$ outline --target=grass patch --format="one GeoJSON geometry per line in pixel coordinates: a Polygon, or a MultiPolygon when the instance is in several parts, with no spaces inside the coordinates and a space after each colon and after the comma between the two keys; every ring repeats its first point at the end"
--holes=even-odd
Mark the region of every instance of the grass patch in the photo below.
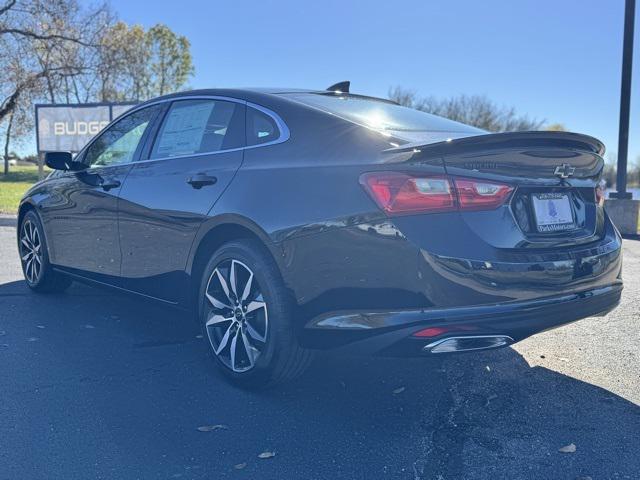
{"type": "MultiPolygon", "coordinates": [[[[0,213],[11,214],[17,213],[18,204],[23,195],[34,183],[38,181],[38,168],[35,166],[16,166],[10,167],[9,175],[0,174],[0,213]]],[[[45,168],[45,175],[49,173],[49,169],[45,168]]]]}

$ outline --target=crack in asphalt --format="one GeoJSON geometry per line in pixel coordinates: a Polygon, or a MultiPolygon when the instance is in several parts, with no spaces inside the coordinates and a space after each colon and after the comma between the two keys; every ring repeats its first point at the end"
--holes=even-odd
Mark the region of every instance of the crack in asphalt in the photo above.
{"type": "Polygon", "coordinates": [[[445,362],[445,376],[448,390],[439,400],[436,406],[433,421],[428,427],[428,432],[422,445],[423,453],[414,463],[414,480],[460,478],[463,473],[463,451],[465,442],[472,427],[465,411],[465,400],[460,391],[460,387],[473,373],[469,371],[461,371],[445,362]]]}

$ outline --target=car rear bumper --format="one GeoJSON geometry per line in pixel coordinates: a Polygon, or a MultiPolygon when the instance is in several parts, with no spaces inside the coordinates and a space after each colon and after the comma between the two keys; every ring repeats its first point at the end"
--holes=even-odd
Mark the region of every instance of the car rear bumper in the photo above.
{"type": "Polygon", "coordinates": [[[603,315],[616,307],[619,303],[623,286],[621,280],[616,283],[587,290],[537,299],[467,307],[435,308],[390,311],[329,313],[314,318],[304,326],[301,338],[305,345],[312,348],[341,348],[355,353],[400,356],[421,356],[436,353],[448,348],[433,349],[450,338],[481,339],[474,343],[466,342],[469,346],[477,345],[481,348],[467,348],[475,350],[509,345],[539,332],[560,326],[590,316],[603,315]],[[419,337],[414,335],[426,329],[431,329],[419,337]]]}

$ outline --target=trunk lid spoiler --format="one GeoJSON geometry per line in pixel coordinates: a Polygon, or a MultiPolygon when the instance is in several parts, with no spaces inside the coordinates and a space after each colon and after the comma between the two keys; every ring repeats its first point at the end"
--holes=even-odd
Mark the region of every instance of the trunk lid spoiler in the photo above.
{"type": "Polygon", "coordinates": [[[435,131],[432,140],[406,143],[402,145],[384,150],[385,153],[397,153],[418,150],[425,151],[446,148],[447,153],[459,148],[463,149],[470,146],[490,149],[499,148],[510,148],[542,146],[561,147],[594,153],[601,156],[605,153],[605,145],[597,139],[587,135],[569,132],[543,131],[527,131],[525,132],[510,132],[479,134],[463,134],[455,138],[457,132],[443,132],[440,136],[435,131]]]}
{"type": "Polygon", "coordinates": [[[383,150],[383,154],[413,153],[411,161],[418,161],[427,157],[440,157],[446,170],[449,174],[477,177],[488,177],[499,176],[517,181],[544,182],[556,182],[563,179],[589,179],[593,181],[598,179],[604,165],[602,157],[606,149],[599,140],[587,135],[565,132],[534,131],[471,135],[455,138],[443,138],[448,132],[434,141],[407,143],[396,147],[383,150]]]}

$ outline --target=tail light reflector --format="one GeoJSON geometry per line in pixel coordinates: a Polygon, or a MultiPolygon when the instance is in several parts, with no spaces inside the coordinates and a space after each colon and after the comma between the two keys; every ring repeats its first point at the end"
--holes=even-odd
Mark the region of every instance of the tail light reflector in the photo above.
{"type": "Polygon", "coordinates": [[[392,172],[374,172],[363,174],[360,179],[361,183],[381,209],[390,215],[418,213],[429,213],[460,210],[487,210],[496,208],[505,202],[513,190],[511,186],[499,183],[481,181],[470,179],[442,176],[416,176],[404,173],[392,172]]]}
{"type": "Polygon", "coordinates": [[[430,327],[421,330],[413,334],[414,337],[424,337],[428,338],[435,337],[447,332],[449,329],[442,327],[430,327]]]}

